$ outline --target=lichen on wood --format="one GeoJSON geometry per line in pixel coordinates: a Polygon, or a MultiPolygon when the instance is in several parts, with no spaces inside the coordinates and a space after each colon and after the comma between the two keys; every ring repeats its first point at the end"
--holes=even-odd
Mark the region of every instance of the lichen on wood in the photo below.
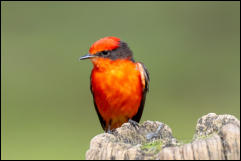
{"type": "Polygon", "coordinates": [[[90,148],[86,153],[86,159],[106,160],[110,159],[115,160],[139,159],[144,160],[148,159],[152,160],[157,159],[165,160],[170,159],[178,160],[195,159],[227,159],[240,160],[240,121],[232,115],[217,115],[213,113],[210,113],[200,118],[197,122],[196,131],[193,140],[189,143],[183,144],[177,141],[177,139],[173,137],[171,129],[166,124],[156,121],[146,121],[138,126],[133,126],[132,124],[128,123],[123,124],[120,128],[118,128],[111,133],[103,133],[96,136],[91,140],[90,148]]]}

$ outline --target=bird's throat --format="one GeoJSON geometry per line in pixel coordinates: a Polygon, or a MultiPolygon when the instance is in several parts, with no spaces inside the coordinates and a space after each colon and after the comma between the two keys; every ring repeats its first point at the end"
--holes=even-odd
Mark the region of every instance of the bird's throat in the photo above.
{"type": "Polygon", "coordinates": [[[102,70],[112,70],[113,68],[117,68],[122,66],[124,63],[124,65],[126,64],[130,64],[134,66],[136,64],[131,61],[132,60],[126,59],[122,59],[112,60],[107,58],[103,58],[99,57],[100,58],[93,58],[92,61],[93,64],[95,69],[102,70]]]}

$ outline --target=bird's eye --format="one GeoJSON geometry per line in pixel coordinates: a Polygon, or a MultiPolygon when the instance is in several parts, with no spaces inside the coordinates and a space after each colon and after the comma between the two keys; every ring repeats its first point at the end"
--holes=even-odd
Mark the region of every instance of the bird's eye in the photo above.
{"type": "Polygon", "coordinates": [[[109,55],[109,52],[107,51],[103,51],[102,50],[101,55],[105,56],[109,55]]]}

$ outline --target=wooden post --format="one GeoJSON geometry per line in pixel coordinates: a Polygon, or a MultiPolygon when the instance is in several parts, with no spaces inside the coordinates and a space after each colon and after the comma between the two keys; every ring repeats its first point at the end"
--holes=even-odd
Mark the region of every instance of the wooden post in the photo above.
{"type": "Polygon", "coordinates": [[[190,143],[184,144],[177,141],[172,135],[172,131],[167,125],[157,121],[146,121],[137,127],[133,127],[130,123],[124,123],[121,127],[116,129],[112,134],[106,133],[100,134],[91,139],[90,148],[86,153],[86,159],[105,160],[111,159],[126,160],[133,159],[150,160],[154,159],[167,160],[184,160],[191,159],[198,160],[202,159],[205,160],[209,159],[218,160],[240,160],[240,121],[232,115],[217,115],[213,113],[210,113],[200,118],[197,122],[196,131],[193,139],[190,143]]]}

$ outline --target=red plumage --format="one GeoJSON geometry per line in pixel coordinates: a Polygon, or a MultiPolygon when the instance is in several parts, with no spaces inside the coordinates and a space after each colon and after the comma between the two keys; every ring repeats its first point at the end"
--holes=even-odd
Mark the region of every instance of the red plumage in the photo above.
{"type": "Polygon", "coordinates": [[[137,122],[140,120],[144,106],[145,101],[146,93],[148,89],[149,77],[148,73],[146,69],[142,63],[134,62],[132,57],[132,53],[125,43],[118,38],[114,37],[106,37],[99,40],[93,44],[89,50],[94,67],[91,74],[91,89],[93,96],[96,111],[97,111],[102,126],[105,131],[114,129],[120,126],[124,123],[131,119],[137,122]]]}

